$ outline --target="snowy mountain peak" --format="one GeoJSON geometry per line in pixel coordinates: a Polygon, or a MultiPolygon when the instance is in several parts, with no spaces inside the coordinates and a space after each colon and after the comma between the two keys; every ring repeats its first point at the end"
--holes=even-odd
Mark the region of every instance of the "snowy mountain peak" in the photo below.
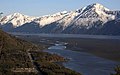
{"type": "Polygon", "coordinates": [[[115,15],[111,13],[111,11],[107,8],[102,5],[98,3],[94,3],[94,4],[89,5],[82,8],[78,10],[76,12],[78,12],[79,13],[79,16],[80,18],[101,18],[102,20],[107,20],[107,19],[110,19],[110,20],[115,18],[115,15]],[[110,12],[110,13],[109,13],[110,12]],[[108,13],[109,13],[109,14],[108,13]]]}
{"type": "Polygon", "coordinates": [[[37,17],[34,21],[40,25],[40,27],[42,27],[46,25],[57,21],[63,18],[67,15],[68,15],[68,12],[66,11],[62,11],[64,12],[59,12],[52,15],[48,15],[42,16],[38,18],[37,17]]]}
{"type": "Polygon", "coordinates": [[[104,6],[102,4],[98,3],[94,3],[90,5],[97,6],[104,6]]]}
{"type": "MultiPolygon", "coordinates": [[[[29,17],[29,16],[19,13],[14,13],[12,14],[7,16],[7,17],[12,18],[21,18],[22,20],[23,16],[25,18],[29,17]]],[[[31,16],[31,18],[32,18],[32,17],[31,16]]]]}
{"type": "Polygon", "coordinates": [[[36,17],[30,17],[26,15],[24,15],[20,13],[13,13],[13,14],[6,16],[2,18],[0,24],[3,25],[8,23],[12,23],[14,27],[17,27],[29,22],[33,21],[35,18],[36,17]]]}
{"type": "Polygon", "coordinates": [[[64,12],[59,12],[55,14],[57,15],[63,15],[69,13],[66,11],[62,11],[64,12]]]}
{"type": "Polygon", "coordinates": [[[109,9],[105,7],[101,4],[97,3],[95,3],[90,6],[98,10],[109,11],[109,9]]]}
{"type": "Polygon", "coordinates": [[[16,16],[22,15],[24,14],[18,13],[14,13],[11,15],[16,16]]]}
{"type": "MultiPolygon", "coordinates": [[[[109,9],[105,7],[101,4],[97,3],[93,3],[93,4],[86,6],[79,10],[79,13],[82,9],[82,12],[91,11],[95,12],[96,11],[102,11],[100,12],[107,11],[111,11],[109,9]]],[[[77,9],[77,11],[78,11],[78,10],[77,9]]]]}

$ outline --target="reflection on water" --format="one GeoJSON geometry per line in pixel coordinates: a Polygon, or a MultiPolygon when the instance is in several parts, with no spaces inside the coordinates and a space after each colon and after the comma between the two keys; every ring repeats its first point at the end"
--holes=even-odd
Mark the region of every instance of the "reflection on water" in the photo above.
{"type": "Polygon", "coordinates": [[[55,46],[52,46],[47,49],[65,49],[67,47],[62,45],[62,44],[55,44],[55,46]]]}
{"type": "Polygon", "coordinates": [[[113,70],[116,65],[120,63],[116,62],[102,58],[98,57],[88,53],[83,52],[79,52],[68,50],[66,50],[62,47],[65,47],[61,45],[58,45],[50,47],[48,50],[45,50],[50,53],[55,53],[65,57],[66,58],[71,58],[71,60],[67,62],[65,62],[62,64],[66,67],[81,73],[84,75],[111,75],[109,74],[115,71],[113,70]]]}

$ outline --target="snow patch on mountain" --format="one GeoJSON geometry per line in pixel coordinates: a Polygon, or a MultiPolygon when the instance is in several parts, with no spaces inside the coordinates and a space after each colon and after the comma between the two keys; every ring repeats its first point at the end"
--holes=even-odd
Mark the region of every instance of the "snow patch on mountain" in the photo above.
{"type": "Polygon", "coordinates": [[[63,18],[68,15],[67,11],[62,11],[64,12],[55,13],[57,14],[43,16],[35,19],[34,21],[37,23],[42,27],[46,25],[59,20],[63,18]]]}

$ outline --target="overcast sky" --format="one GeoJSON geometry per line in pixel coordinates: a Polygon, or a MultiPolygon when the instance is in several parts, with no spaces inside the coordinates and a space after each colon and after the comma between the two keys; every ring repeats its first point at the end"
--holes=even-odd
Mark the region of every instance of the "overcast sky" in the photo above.
{"type": "Polygon", "coordinates": [[[1,0],[0,3],[0,11],[5,13],[3,14],[6,15],[11,14],[17,12],[32,16],[40,16],[45,15],[52,14],[66,10],[66,11],[70,11],[74,10],[73,11],[77,9],[81,8],[90,4],[97,3],[99,3],[112,10],[120,10],[120,0],[1,0]]]}

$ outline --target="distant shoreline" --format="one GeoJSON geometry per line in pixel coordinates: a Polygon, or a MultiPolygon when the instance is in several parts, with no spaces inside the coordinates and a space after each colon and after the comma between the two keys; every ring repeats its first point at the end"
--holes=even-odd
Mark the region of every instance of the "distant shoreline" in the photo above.
{"type": "Polygon", "coordinates": [[[46,37],[51,38],[49,37],[58,38],[81,38],[94,39],[119,39],[120,41],[120,36],[116,36],[112,35],[114,36],[110,35],[95,35],[81,34],[52,34],[38,33],[22,33],[12,32],[14,33],[8,32],[10,34],[18,36],[22,35],[23,36],[34,36],[32,35],[42,37],[46,37]]]}

